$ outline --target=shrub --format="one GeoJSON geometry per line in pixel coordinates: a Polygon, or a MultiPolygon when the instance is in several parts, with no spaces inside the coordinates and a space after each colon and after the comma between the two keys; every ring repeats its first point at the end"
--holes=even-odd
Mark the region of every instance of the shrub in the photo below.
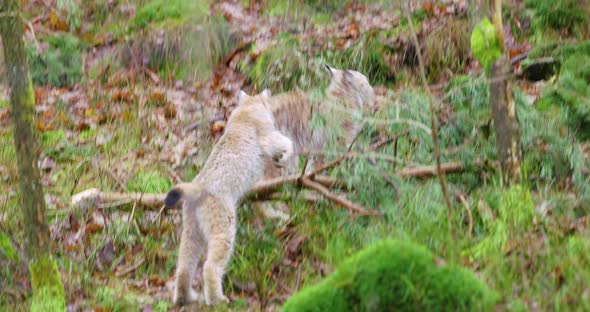
{"type": "Polygon", "coordinates": [[[328,52],[323,54],[323,58],[331,65],[337,68],[350,69],[356,70],[364,74],[372,85],[383,84],[393,80],[393,72],[388,60],[391,55],[390,49],[381,42],[381,33],[377,31],[371,31],[361,35],[359,39],[349,47],[342,52],[332,53],[328,52]]]}
{"type": "Polygon", "coordinates": [[[33,83],[37,85],[45,85],[49,84],[54,86],[61,87],[78,83],[83,76],[83,61],[82,54],[86,46],[75,37],[68,34],[59,34],[45,39],[49,45],[48,49],[40,54],[34,47],[30,46],[27,48],[30,71],[33,83]]]}
{"type": "Polygon", "coordinates": [[[533,27],[541,31],[548,27],[557,30],[566,30],[570,32],[575,31],[577,27],[583,26],[587,26],[588,22],[588,14],[590,14],[588,7],[589,4],[587,0],[527,0],[526,3],[527,7],[531,8],[534,13],[533,16],[533,27]]]}
{"type": "Polygon", "coordinates": [[[490,235],[485,238],[477,245],[472,249],[471,253],[476,259],[480,259],[504,249],[510,237],[526,231],[532,227],[534,214],[532,198],[529,189],[520,185],[516,185],[502,192],[499,200],[497,212],[497,219],[487,225],[490,229],[490,235]]]}
{"type": "Polygon", "coordinates": [[[204,1],[196,1],[176,0],[171,2],[155,0],[140,8],[129,29],[129,43],[123,46],[120,52],[120,57],[123,65],[144,66],[158,72],[163,76],[174,79],[187,79],[191,80],[206,79],[214,67],[221,62],[234,46],[227,23],[221,15],[208,16],[208,10],[204,1]]]}
{"type": "Polygon", "coordinates": [[[306,89],[310,87],[315,86],[320,82],[322,76],[327,78],[327,75],[323,75],[324,69],[319,59],[311,57],[303,51],[296,38],[287,33],[281,33],[271,47],[264,50],[252,64],[242,63],[240,69],[250,81],[255,83],[259,89],[269,88],[276,93],[284,91],[289,91],[298,88],[306,89]]]}
{"type": "Polygon", "coordinates": [[[363,250],[352,256],[341,264],[335,272],[316,285],[304,289],[286,302],[283,311],[418,311],[422,310],[463,311],[492,311],[497,296],[491,291],[468,270],[453,266],[435,267],[433,255],[424,247],[413,243],[393,240],[385,240],[363,250]]]}
{"type": "Polygon", "coordinates": [[[450,19],[443,27],[437,28],[426,36],[425,45],[425,54],[426,62],[425,66],[429,80],[435,81],[446,74],[444,71],[449,71],[456,73],[462,70],[464,65],[467,63],[470,52],[469,23],[464,19],[450,19]],[[445,41],[440,39],[445,37],[445,41]]]}
{"type": "Polygon", "coordinates": [[[537,103],[537,107],[542,110],[548,110],[553,104],[569,110],[570,117],[568,119],[569,126],[574,130],[580,138],[585,139],[590,138],[590,99],[590,41],[586,41],[579,44],[565,46],[554,53],[554,57],[558,59],[561,64],[560,73],[556,82],[548,87],[543,96],[537,103]]]}

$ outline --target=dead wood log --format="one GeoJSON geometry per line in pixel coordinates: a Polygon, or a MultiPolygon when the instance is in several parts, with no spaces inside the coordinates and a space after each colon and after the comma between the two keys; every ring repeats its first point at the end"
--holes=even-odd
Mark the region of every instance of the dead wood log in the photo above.
{"type": "Polygon", "coordinates": [[[383,215],[380,211],[366,209],[344,198],[333,193],[327,188],[317,182],[313,181],[306,177],[302,177],[302,184],[307,187],[316,191],[323,195],[330,200],[344,207],[350,211],[348,212],[356,212],[361,215],[383,215]]]}
{"type": "MultiPolygon", "coordinates": [[[[77,207],[97,207],[102,209],[116,207],[128,204],[135,202],[148,210],[158,210],[162,208],[166,193],[160,193],[153,194],[137,193],[103,192],[95,188],[92,188],[76,194],[71,197],[71,205],[77,207]]],[[[260,200],[266,199],[279,189],[285,185],[299,185],[300,175],[291,175],[289,176],[260,181],[255,186],[246,197],[249,199],[260,200]]],[[[346,188],[344,183],[328,176],[320,175],[316,175],[313,180],[326,188],[346,188]]]]}

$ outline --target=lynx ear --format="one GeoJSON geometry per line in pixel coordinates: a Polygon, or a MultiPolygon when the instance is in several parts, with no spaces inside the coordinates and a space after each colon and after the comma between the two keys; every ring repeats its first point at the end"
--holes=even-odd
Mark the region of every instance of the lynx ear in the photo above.
{"type": "Polygon", "coordinates": [[[268,89],[264,89],[261,93],[262,96],[269,98],[271,97],[271,91],[268,89]]]}
{"type": "Polygon", "coordinates": [[[326,64],[324,64],[326,70],[327,70],[331,77],[335,76],[334,75],[334,68],[333,68],[326,64]]]}
{"type": "Polygon", "coordinates": [[[238,98],[237,96],[238,103],[241,103],[244,99],[248,97],[248,95],[245,91],[241,90],[240,91],[238,94],[238,98]]]}

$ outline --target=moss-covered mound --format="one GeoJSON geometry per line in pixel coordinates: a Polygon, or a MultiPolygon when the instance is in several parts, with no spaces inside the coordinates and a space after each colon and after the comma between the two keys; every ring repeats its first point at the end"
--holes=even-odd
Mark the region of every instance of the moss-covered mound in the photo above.
{"type": "Polygon", "coordinates": [[[413,243],[393,240],[385,240],[363,250],[349,258],[337,268],[335,272],[318,284],[304,289],[287,301],[284,307],[285,312],[298,311],[458,311],[489,311],[493,309],[497,296],[484,283],[477,279],[471,271],[459,267],[451,266],[436,267],[433,256],[425,247],[413,243]]]}

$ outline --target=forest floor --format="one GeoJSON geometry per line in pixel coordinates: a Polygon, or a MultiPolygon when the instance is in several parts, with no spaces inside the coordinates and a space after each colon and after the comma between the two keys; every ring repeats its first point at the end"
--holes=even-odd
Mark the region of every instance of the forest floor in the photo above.
{"type": "MultiPolygon", "coordinates": [[[[70,205],[72,195],[91,188],[119,192],[164,193],[176,182],[192,180],[223,130],[240,88],[254,94],[267,87],[274,93],[295,90],[323,90],[329,78],[322,64],[363,72],[375,88],[378,108],[356,143],[357,153],[327,173],[349,185],[348,198],[357,204],[383,212],[382,216],[356,216],[327,200],[306,201],[298,187],[285,187],[280,193],[292,216],[287,223],[263,218],[248,200],[240,206],[238,236],[224,285],[231,303],[210,310],[276,311],[296,291],[321,280],[349,255],[383,238],[410,240],[425,245],[442,260],[472,269],[486,284],[500,294],[499,310],[590,310],[590,198],[587,169],[590,60],[588,1],[561,0],[564,10],[556,13],[551,1],[504,1],[506,51],[513,60],[514,96],[518,109],[522,137],[524,186],[533,199],[521,198],[516,190],[503,188],[498,169],[485,75],[470,50],[471,21],[467,1],[389,1],[254,1],[120,0],[34,0],[22,1],[31,74],[35,90],[36,122],[43,148],[40,163],[53,249],[65,287],[69,311],[177,311],[171,302],[171,290],[179,240],[180,219],[178,212],[128,203],[82,207],[70,205]],[[448,177],[452,205],[450,222],[438,179],[431,176],[404,177],[402,170],[434,164],[429,109],[429,102],[439,103],[436,109],[443,163],[461,163],[448,177]],[[430,90],[422,90],[412,28],[417,33],[430,90]],[[525,66],[549,56],[556,61],[536,72],[525,66]],[[367,148],[377,142],[387,142],[369,153],[367,148]]],[[[25,258],[16,164],[6,81],[0,81],[0,310],[28,310],[31,288],[25,258]]],[[[328,152],[333,157],[345,154],[347,149],[335,147],[328,152]]]]}

